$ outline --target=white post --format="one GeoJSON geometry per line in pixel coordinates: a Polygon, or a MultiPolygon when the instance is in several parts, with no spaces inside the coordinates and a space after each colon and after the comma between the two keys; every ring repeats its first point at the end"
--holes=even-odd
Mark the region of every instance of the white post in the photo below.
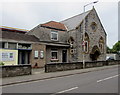
{"type": "Polygon", "coordinates": [[[85,39],[84,41],[85,35],[85,19],[83,22],[83,68],[85,68],[85,39]]]}
{"type": "MultiPolygon", "coordinates": [[[[84,41],[85,35],[85,20],[83,20],[83,45],[84,43],[83,48],[83,68],[85,68],[85,39],[84,41]]],[[[94,4],[98,2],[99,1],[95,1],[93,2],[92,2],[88,4],[84,5],[84,9],[83,9],[85,13],[85,7],[91,4],[94,4]]]]}

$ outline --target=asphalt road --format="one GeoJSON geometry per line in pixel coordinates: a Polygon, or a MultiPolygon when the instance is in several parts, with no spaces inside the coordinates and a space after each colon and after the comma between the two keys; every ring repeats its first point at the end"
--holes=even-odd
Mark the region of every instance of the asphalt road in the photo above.
{"type": "Polygon", "coordinates": [[[11,85],[5,86],[4,85],[2,89],[3,93],[54,93],[51,95],[56,95],[62,93],[118,93],[118,79],[119,75],[118,72],[118,68],[110,68],[112,69],[108,69],[99,71],[95,71],[81,74],[77,74],[69,76],[62,77],[49,79],[36,81],[32,82],[17,84],[11,85]]]}

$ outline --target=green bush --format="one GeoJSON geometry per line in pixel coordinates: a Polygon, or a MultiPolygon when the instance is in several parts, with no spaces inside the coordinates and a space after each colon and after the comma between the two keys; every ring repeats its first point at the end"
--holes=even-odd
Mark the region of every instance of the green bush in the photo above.
{"type": "Polygon", "coordinates": [[[4,62],[0,62],[0,65],[5,65],[5,63],[4,62]]]}

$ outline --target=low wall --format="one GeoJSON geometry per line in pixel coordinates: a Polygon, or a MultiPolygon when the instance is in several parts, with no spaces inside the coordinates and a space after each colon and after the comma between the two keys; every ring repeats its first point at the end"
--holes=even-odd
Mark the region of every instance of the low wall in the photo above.
{"type": "MultiPolygon", "coordinates": [[[[83,63],[81,62],[76,62],[74,63],[50,63],[45,65],[45,72],[52,72],[61,71],[70,70],[79,69],[83,69],[83,63]]],[[[85,64],[84,68],[88,68],[97,67],[104,66],[113,65],[120,64],[120,60],[117,60],[113,61],[99,61],[89,62],[85,62],[85,64]]]]}
{"type": "Polygon", "coordinates": [[[82,68],[82,63],[78,62],[76,63],[54,63],[46,64],[45,67],[45,72],[49,72],[62,71],[69,70],[78,69],[82,69],[83,67],[82,68]]]}
{"type": "Polygon", "coordinates": [[[28,65],[14,65],[4,66],[0,66],[0,77],[4,77],[2,78],[7,77],[11,77],[25,75],[30,75],[31,73],[31,68],[32,70],[31,65],[27,64],[28,65]]]}

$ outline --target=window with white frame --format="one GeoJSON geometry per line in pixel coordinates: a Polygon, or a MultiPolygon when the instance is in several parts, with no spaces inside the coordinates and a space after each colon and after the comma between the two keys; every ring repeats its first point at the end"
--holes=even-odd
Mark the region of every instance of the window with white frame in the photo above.
{"type": "Polygon", "coordinates": [[[9,41],[8,46],[8,48],[12,49],[16,49],[17,47],[17,43],[10,43],[9,41]]]}
{"type": "Polygon", "coordinates": [[[88,41],[85,41],[85,47],[84,48],[86,49],[84,49],[87,54],[88,50],[88,41]]]}
{"type": "Polygon", "coordinates": [[[99,46],[102,53],[103,51],[103,43],[99,43],[99,46]]]}
{"type": "Polygon", "coordinates": [[[102,54],[104,51],[104,40],[102,36],[99,41],[99,47],[102,54]]]}
{"type": "Polygon", "coordinates": [[[87,33],[85,33],[85,36],[83,46],[83,51],[86,53],[90,52],[89,51],[89,41],[90,43],[89,37],[87,33]]]}
{"type": "Polygon", "coordinates": [[[56,31],[52,31],[51,34],[51,40],[53,40],[57,41],[58,39],[58,32],[56,31]]]}
{"type": "Polygon", "coordinates": [[[57,49],[53,49],[55,50],[51,50],[51,59],[58,59],[58,53],[57,49]]]}

